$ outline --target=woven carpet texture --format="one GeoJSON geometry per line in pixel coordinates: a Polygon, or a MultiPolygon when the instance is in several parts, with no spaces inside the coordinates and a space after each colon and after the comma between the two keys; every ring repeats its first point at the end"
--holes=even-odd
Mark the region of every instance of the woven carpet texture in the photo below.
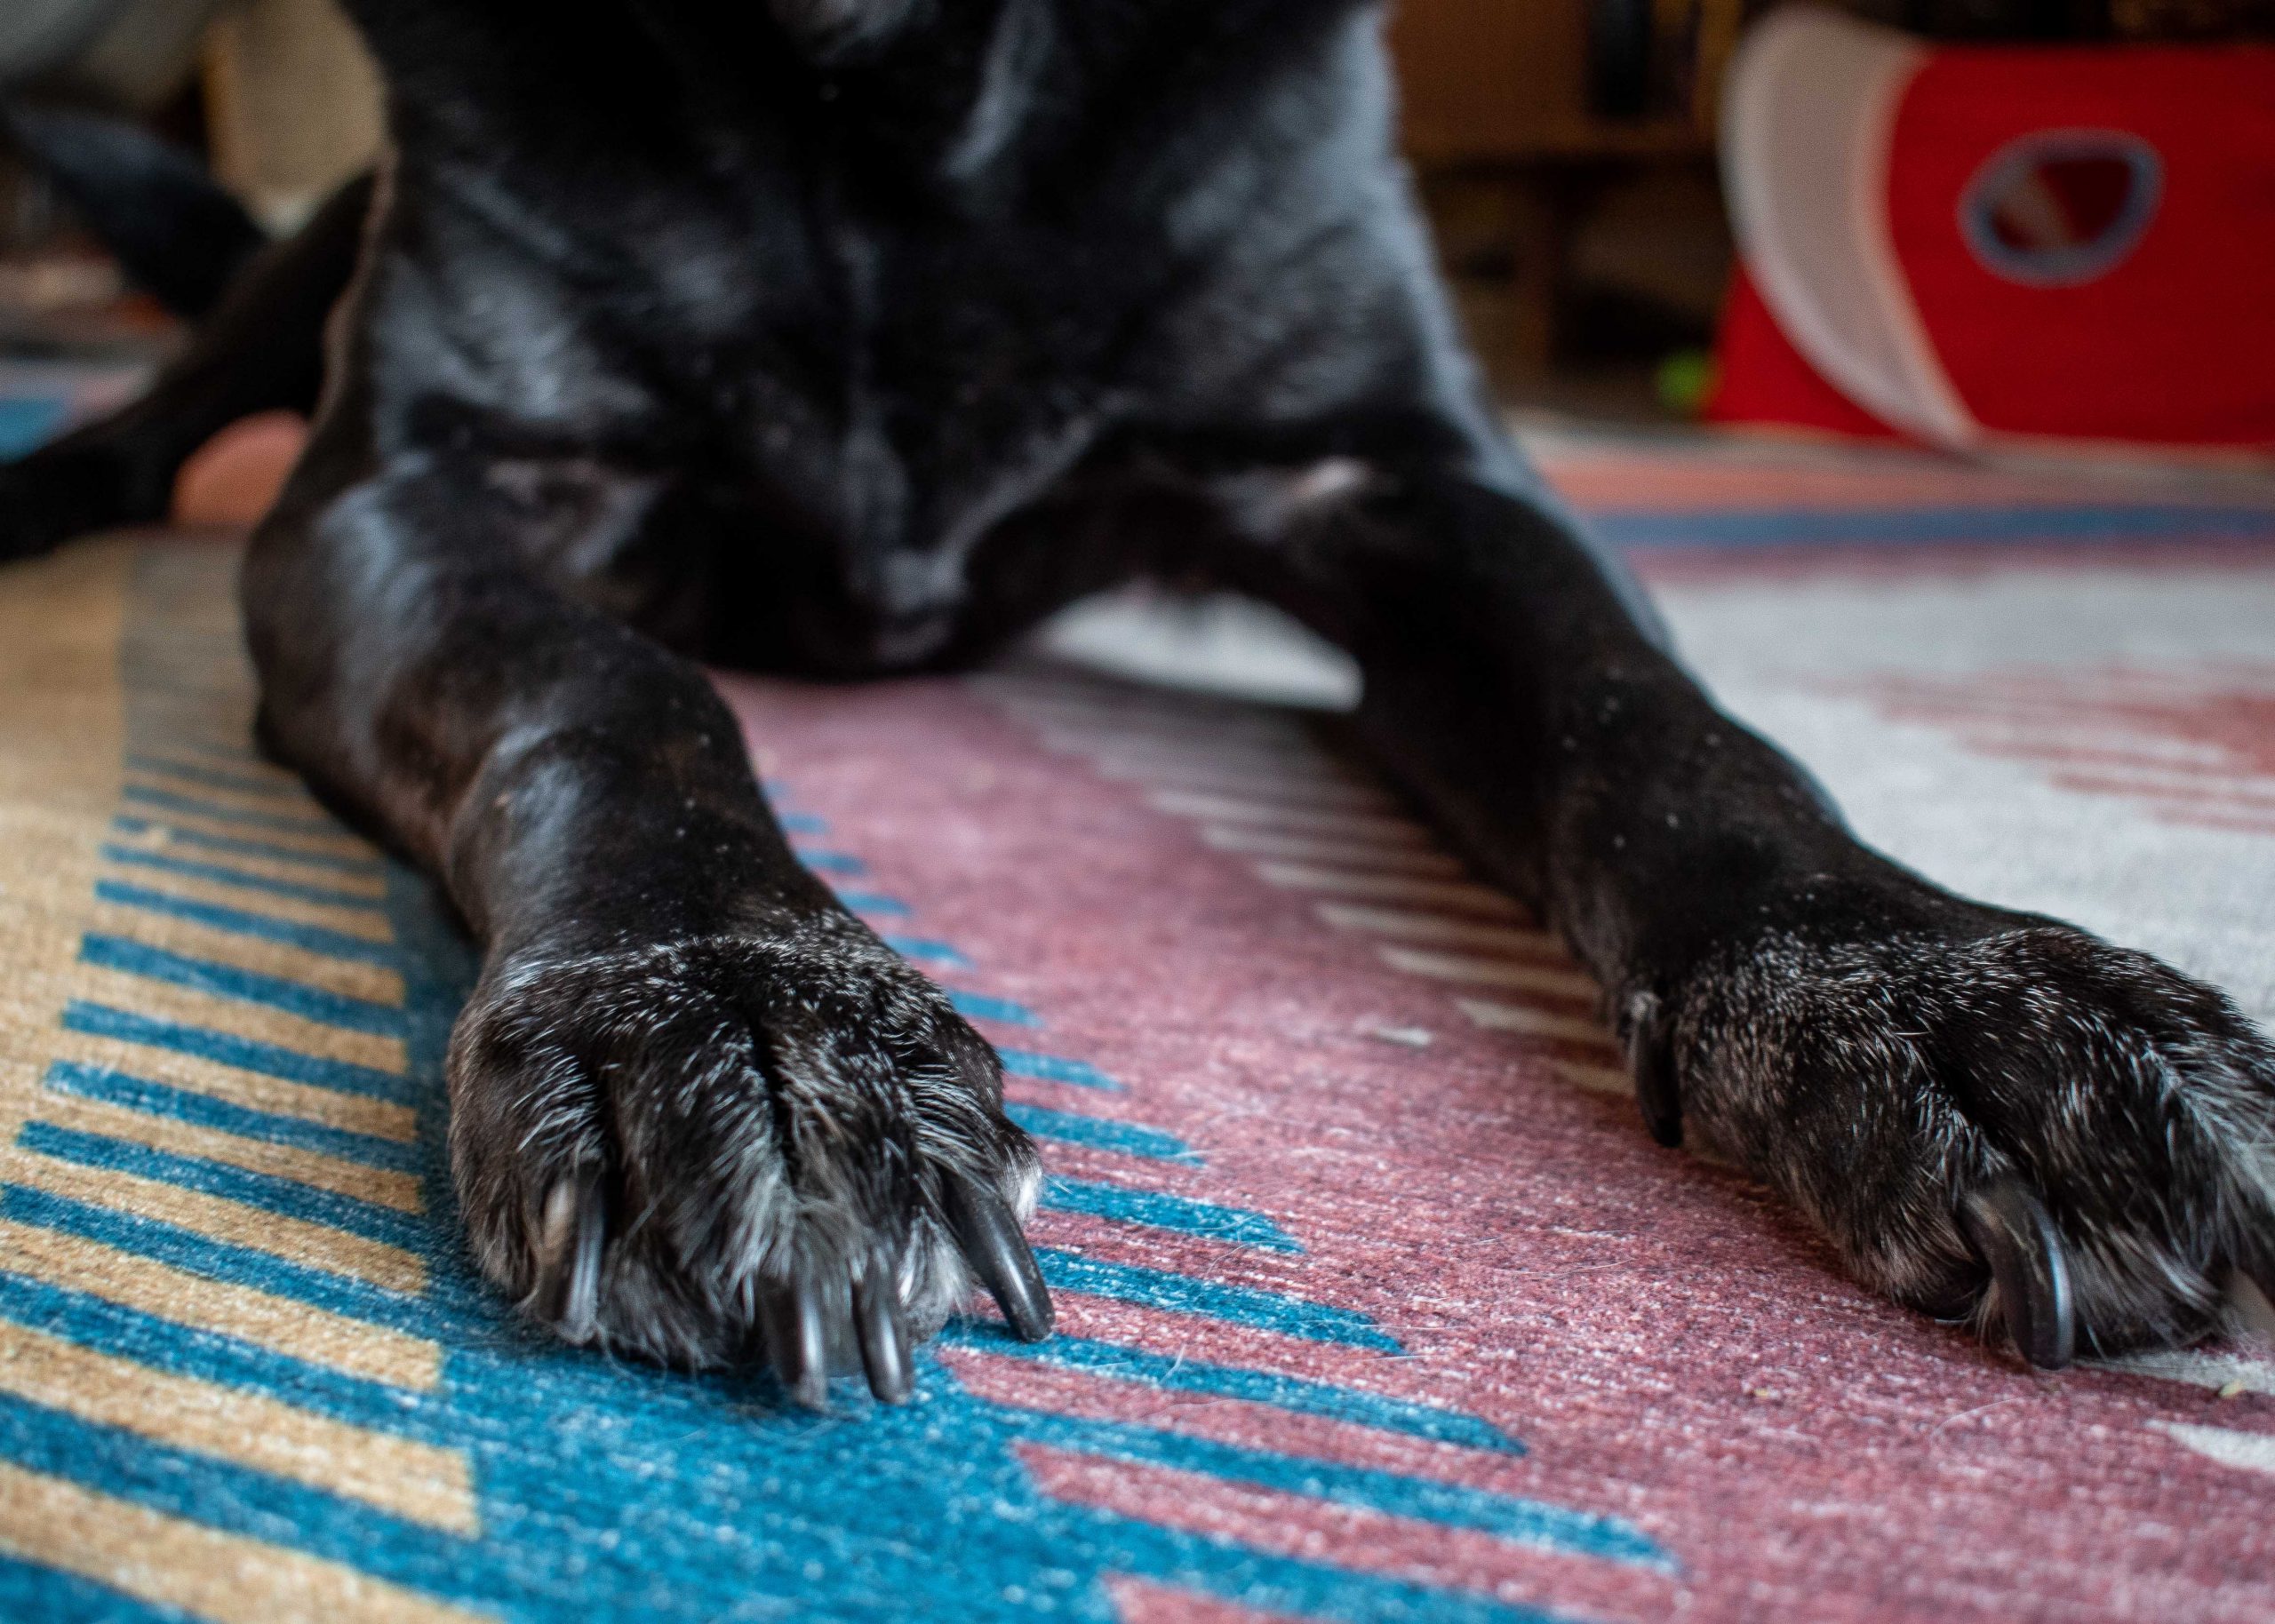
{"type": "MultiPolygon", "coordinates": [[[[978,1307],[923,1355],[920,1402],[886,1411],[843,1383],[826,1417],[790,1411],[764,1375],[677,1376],[550,1346],[521,1332],[470,1275],[451,1205],[440,1059],[471,961],[422,881],[339,824],[250,747],[227,541],[112,537],[0,572],[0,1607],[6,1620],[1063,1620],[1254,1624],[1265,1620],[2034,1620],[2263,1624],[2275,1607],[2275,1361],[2250,1341],[2043,1376],[1855,1287],[1794,1216],[1737,1172],[1648,1141],[1584,973],[1510,900],[1477,882],[1305,713],[1134,685],[1033,659],[976,679],[839,689],[722,678],[804,858],[994,1040],[1051,1176],[1034,1235],[1062,1310],[1056,1341],[1017,1345],[978,1307]]],[[[1686,653],[1735,709],[1800,752],[1884,848],[1993,900],[2062,913],[2225,984],[2263,1021],[2275,1013],[2275,489],[2231,481],[1981,472],[1905,455],[1555,434],[1537,448],[1570,500],[1655,582],[1686,653]]]]}

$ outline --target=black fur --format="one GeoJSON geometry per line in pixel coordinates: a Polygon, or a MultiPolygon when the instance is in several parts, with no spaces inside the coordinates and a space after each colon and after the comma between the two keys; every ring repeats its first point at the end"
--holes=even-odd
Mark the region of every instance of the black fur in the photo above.
{"type": "Polygon", "coordinates": [[[0,466],[0,559],[40,553],[89,530],[156,521],[168,511],[179,467],[206,440],[240,418],[271,410],[312,410],[323,379],[323,329],[355,267],[373,190],[366,177],[351,183],[323,206],[301,235],[257,251],[220,299],[183,353],[166,367],[151,391],[115,415],[76,429],[24,461],[0,466]]]}
{"type": "Polygon", "coordinates": [[[15,103],[0,107],[0,130],[25,152],[111,249],[128,276],[180,317],[204,318],[245,266],[268,242],[266,235],[235,197],[214,182],[198,158],[128,122],[68,109],[15,103]]]}
{"type": "MultiPolygon", "coordinates": [[[[1048,1328],[1040,1286],[1002,1213],[1031,1202],[1034,1167],[981,1042],[796,865],[697,658],[837,678],[963,665],[1083,591],[1143,575],[1217,583],[1281,604],[1355,654],[1367,679],[1361,722],[1393,772],[1481,863],[1552,919],[1612,995],[1656,1133],[1702,1132],[1795,1198],[1873,1284],[1939,1315],[2023,1326],[2036,1357],[2063,1357],[2068,1273],[2085,1341],[2103,1349],[2205,1330],[2231,1269],[2267,1271],[2275,1056],[2215,991],[2060,925],[1967,903],[1862,848],[1798,768],[1719,712],[1672,658],[1641,595],[1547,501],[1478,392],[1396,159],[1377,7],[1358,0],[786,0],[729,9],[671,0],[353,0],[391,85],[394,141],[310,450],[251,550],[243,591],[268,747],[442,880],[488,955],[452,1055],[455,1163],[476,1252],[491,1278],[570,1337],[697,1364],[763,1354],[806,1396],[859,1353],[881,1392],[897,1393],[894,1312],[929,1330],[977,1270],[1028,1334],[1048,1328]]],[[[236,295],[299,313],[266,354],[313,354],[308,290],[342,258],[342,217],[236,295]]],[[[6,521],[20,548],[53,539],[70,445],[8,476],[6,521]]],[[[104,443],[164,465],[194,366],[104,443]]]]}

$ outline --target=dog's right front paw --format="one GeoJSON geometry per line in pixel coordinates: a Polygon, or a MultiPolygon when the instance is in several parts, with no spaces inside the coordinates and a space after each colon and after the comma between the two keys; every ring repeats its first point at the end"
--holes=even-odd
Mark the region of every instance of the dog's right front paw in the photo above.
{"type": "Polygon", "coordinates": [[[934,988],[851,919],[822,916],[775,937],[707,938],[571,959],[526,958],[491,968],[459,1023],[451,1051],[453,1171],[475,1252],[485,1272],[531,1316],[570,1341],[689,1367],[766,1362],[801,1404],[822,1405],[829,1375],[865,1370],[878,1397],[898,1402],[911,1391],[911,1349],[966,1302],[976,1274],[1024,1338],[1049,1334],[1051,1302],[1019,1226],[1033,1207],[1040,1175],[1031,1142],[1002,1113],[997,1057],[934,988]]]}

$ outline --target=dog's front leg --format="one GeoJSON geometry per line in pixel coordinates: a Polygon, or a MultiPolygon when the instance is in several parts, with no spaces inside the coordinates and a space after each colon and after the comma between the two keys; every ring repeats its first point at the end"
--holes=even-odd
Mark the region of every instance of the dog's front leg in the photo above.
{"type": "Polygon", "coordinates": [[[866,1367],[881,1397],[907,1395],[911,1344],[960,1306],[975,1270],[1023,1335],[1047,1332],[1050,1302],[1018,1228],[1037,1183],[1032,1147],[1002,1113],[996,1058],[945,1001],[802,869],[762,799],[733,719],[697,669],[539,578],[513,540],[526,516],[475,467],[422,457],[315,498],[309,472],[256,540],[244,577],[268,744],[436,875],[485,948],[482,978],[454,1032],[450,1062],[452,1166],[474,1249],[485,1272],[531,1315],[571,1340],[694,1365],[766,1357],[802,1401],[821,1403],[829,1372],[866,1367]]]}
{"type": "Polygon", "coordinates": [[[1393,767],[1473,852],[1545,912],[1601,983],[1653,1132],[1672,1144],[1690,1123],[1787,1194],[1824,1230],[1861,1278],[1930,1313],[2003,1325],[2031,1359],[2052,1366],[2070,1357],[2074,1331],[2099,1349],[2193,1336],[2214,1323],[2231,1270],[2270,1281],[2275,1225],[2275,1053],[2223,996],[2161,964],[2052,920],[1985,906],[1952,895],[1859,844],[1803,771],[1714,706],[1669,653],[1635,590],[1525,492],[1426,467],[1289,511],[1260,553],[1259,582],[1352,649],[1365,673],[1364,726],[1393,767]]]}

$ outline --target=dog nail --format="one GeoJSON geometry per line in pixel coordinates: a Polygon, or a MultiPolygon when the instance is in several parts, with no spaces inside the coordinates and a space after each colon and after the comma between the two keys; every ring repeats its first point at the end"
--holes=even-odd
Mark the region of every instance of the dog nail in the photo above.
{"type": "Polygon", "coordinates": [[[2074,1349],[2074,1320],[2069,1270],[2063,1242],[2042,1202],[2021,1180],[2007,1175],[1965,1197],[1959,1210],[1962,1230],[1995,1279],[2000,1308],[2016,1348],[2029,1363],[2041,1370],[2061,1369],[2071,1362],[2074,1349]]]}
{"type": "Polygon", "coordinates": [[[1659,1145],[1678,1149],[1683,1142],[1682,1110],[1675,1063],[1672,1016],[1656,995],[1643,992],[1630,1001],[1631,1050],[1637,1098],[1646,1129],[1659,1145]]]}
{"type": "Polygon", "coordinates": [[[795,1381],[799,1367],[800,1344],[790,1291],[786,1285],[768,1285],[759,1287],[757,1318],[764,1360],[786,1391],[795,1381]]]}
{"type": "Polygon", "coordinates": [[[794,1404],[810,1410],[826,1410],[828,1397],[828,1339],[820,1294],[802,1279],[779,1284],[763,1294],[761,1310],[768,1358],[778,1382],[794,1404]]]}
{"type": "Polygon", "coordinates": [[[799,1342],[799,1374],[792,1389],[793,1398],[802,1406],[816,1411],[826,1409],[828,1402],[829,1336],[822,1296],[810,1283],[801,1282],[795,1294],[797,1334],[799,1342]]]}
{"type": "Polygon", "coordinates": [[[575,1344],[591,1341],[596,1331],[601,1270],[606,1242],[606,1197],[600,1170],[587,1166],[555,1186],[546,1204],[543,1245],[547,1262],[541,1310],[564,1339],[575,1344]]]}
{"type": "Polygon", "coordinates": [[[875,1266],[854,1286],[853,1310],[862,1359],[872,1392],[880,1402],[890,1405],[905,1403],[914,1389],[906,1329],[891,1270],[875,1266]]]}
{"type": "Polygon", "coordinates": [[[1022,1341],[1039,1342],[1050,1336],[1055,1318],[1053,1304],[1041,1271],[1011,1211],[994,1191],[966,1181],[950,1185],[947,1206],[950,1226],[963,1254],[1001,1309],[1014,1334],[1022,1341]]]}

